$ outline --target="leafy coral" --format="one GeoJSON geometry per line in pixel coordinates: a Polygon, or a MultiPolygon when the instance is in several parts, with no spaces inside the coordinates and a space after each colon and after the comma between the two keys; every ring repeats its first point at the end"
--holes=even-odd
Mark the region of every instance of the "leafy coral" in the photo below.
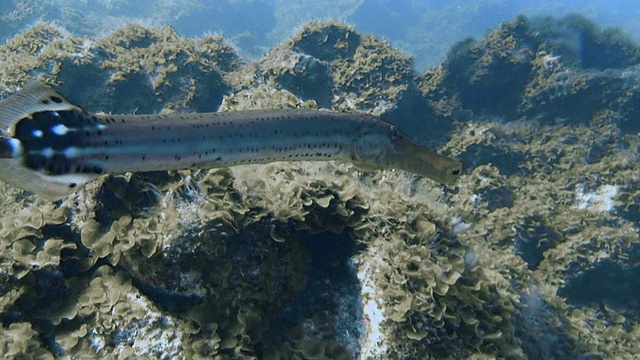
{"type": "Polygon", "coordinates": [[[1,88],[12,91],[23,85],[30,78],[42,74],[43,80],[56,84],[72,101],[83,104],[87,109],[106,111],[117,109],[123,113],[142,112],[158,112],[164,109],[171,110],[187,109],[203,111],[212,111],[216,109],[233,80],[226,76],[239,68],[239,58],[233,49],[223,44],[221,38],[207,37],[200,39],[179,38],[170,27],[148,29],[136,24],[130,24],[103,38],[78,38],[69,36],[53,25],[40,24],[9,40],[0,52],[0,58],[3,62],[1,88]],[[90,92],[86,90],[86,82],[105,85],[90,92]]]}

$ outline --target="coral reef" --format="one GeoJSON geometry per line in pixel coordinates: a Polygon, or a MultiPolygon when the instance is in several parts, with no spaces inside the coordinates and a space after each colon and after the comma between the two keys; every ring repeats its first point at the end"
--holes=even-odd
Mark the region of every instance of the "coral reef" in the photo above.
{"type": "Polygon", "coordinates": [[[482,41],[463,41],[451,50],[447,61],[419,76],[411,70],[411,59],[378,38],[361,34],[345,24],[312,22],[261,60],[247,65],[220,37],[182,38],[169,28],[151,28],[130,24],[104,37],[74,37],[52,25],[42,24],[26,30],[0,46],[0,90],[7,95],[35,76],[55,85],[73,101],[91,110],[117,113],[323,107],[341,111],[367,111],[392,121],[423,143],[442,145],[439,151],[461,157],[469,169],[455,188],[444,188],[401,171],[362,172],[345,163],[278,163],[209,170],[105,175],[65,200],[53,204],[0,183],[0,354],[7,358],[103,357],[110,358],[322,359],[449,358],[625,358],[638,353],[640,328],[636,298],[638,262],[638,185],[636,153],[640,140],[631,117],[638,113],[638,47],[613,30],[601,30],[578,16],[561,19],[516,19],[489,33],[482,41]],[[591,284],[599,284],[600,292],[580,291],[591,284]],[[609,54],[599,60],[590,52],[609,54]]]}
{"type": "Polygon", "coordinates": [[[2,48],[0,55],[4,65],[1,71],[0,87],[6,92],[14,90],[28,79],[39,75],[46,81],[59,85],[59,89],[67,95],[70,100],[81,104],[89,110],[111,112],[116,110],[125,113],[144,112],[159,112],[164,110],[213,111],[220,105],[223,96],[235,82],[229,75],[240,68],[240,60],[232,48],[223,44],[221,37],[207,37],[200,39],[179,38],[170,27],[148,29],[136,24],[130,24],[103,38],[78,38],[69,36],[55,26],[40,23],[8,41],[2,48]],[[88,91],[87,84],[101,84],[88,91]]]}
{"type": "Polygon", "coordinates": [[[288,41],[275,48],[271,53],[258,62],[258,76],[268,83],[280,86],[302,99],[315,99],[321,107],[332,108],[353,111],[363,107],[376,108],[378,113],[384,112],[395,105],[412,81],[414,75],[411,66],[411,59],[403,55],[378,38],[359,34],[355,30],[340,23],[323,23],[311,22],[298,34],[288,41]]]}
{"type": "Polygon", "coordinates": [[[578,15],[571,15],[561,20],[550,18],[529,19],[522,16],[512,22],[504,23],[500,29],[492,31],[481,41],[468,40],[459,43],[450,50],[447,61],[440,67],[428,71],[421,76],[420,85],[434,107],[442,114],[467,111],[466,118],[470,119],[474,116],[502,116],[508,121],[524,116],[550,122],[560,119],[575,123],[588,123],[595,113],[609,109],[620,115],[620,122],[638,113],[635,86],[637,82],[637,71],[629,70],[640,63],[640,50],[628,37],[614,29],[600,30],[592,23],[578,15]],[[584,105],[576,108],[576,102],[584,105]]]}
{"type": "Polygon", "coordinates": [[[40,18],[48,15],[53,17],[60,13],[58,5],[54,2],[38,0],[6,0],[1,3],[0,14],[0,43],[21,31],[26,24],[37,20],[40,18]]]}
{"type": "Polygon", "coordinates": [[[419,84],[430,104],[439,115],[465,122],[460,132],[454,135],[455,150],[465,163],[473,167],[472,175],[464,179],[455,203],[469,208],[469,214],[461,216],[473,226],[458,236],[459,241],[493,256],[482,267],[499,270],[518,290],[516,335],[528,357],[558,358],[583,356],[626,357],[638,350],[628,339],[638,335],[637,307],[622,299],[634,297],[635,287],[630,275],[636,273],[637,265],[632,254],[636,252],[638,237],[636,205],[637,169],[634,152],[638,145],[634,119],[638,111],[637,67],[640,48],[615,29],[601,30],[576,14],[562,19],[529,19],[521,17],[491,32],[479,42],[465,41],[452,49],[446,62],[422,75],[419,84]],[[619,268],[615,289],[591,291],[588,299],[579,289],[601,283],[604,269],[619,268]],[[513,257],[514,265],[506,266],[507,260],[493,261],[499,256],[513,257]]]}

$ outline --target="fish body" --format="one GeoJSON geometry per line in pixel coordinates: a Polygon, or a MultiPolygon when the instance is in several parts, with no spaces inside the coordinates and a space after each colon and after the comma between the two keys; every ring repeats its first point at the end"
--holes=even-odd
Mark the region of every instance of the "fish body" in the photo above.
{"type": "Polygon", "coordinates": [[[84,184],[104,174],[141,171],[218,168],[238,165],[303,160],[319,161],[336,160],[350,162],[367,169],[397,168],[413,172],[445,184],[452,184],[462,173],[461,163],[457,160],[442,156],[411,141],[392,125],[372,115],[309,110],[259,110],[234,112],[154,115],[101,115],[90,113],[69,102],[51,88],[41,84],[30,84],[23,90],[0,102],[0,124],[5,130],[0,137],[0,179],[17,187],[34,192],[52,200],[60,199],[75,191],[84,184]]]}

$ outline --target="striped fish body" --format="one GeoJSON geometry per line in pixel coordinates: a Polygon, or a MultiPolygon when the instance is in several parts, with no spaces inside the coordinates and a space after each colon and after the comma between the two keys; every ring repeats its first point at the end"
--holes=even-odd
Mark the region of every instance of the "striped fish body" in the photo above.
{"type": "MultiPolygon", "coordinates": [[[[379,166],[376,162],[388,145],[394,129],[372,116],[301,110],[260,110],[243,112],[128,116],[94,116],[90,114],[81,114],[82,121],[64,125],[64,135],[49,130],[47,134],[54,142],[59,142],[65,146],[56,150],[57,158],[48,157],[50,167],[44,169],[55,172],[55,164],[66,164],[61,172],[92,170],[99,173],[180,169],[189,168],[210,168],[281,161],[312,160],[339,160],[379,166]]],[[[25,149],[41,156],[45,142],[39,141],[40,150],[33,147],[25,149]]],[[[78,118],[76,114],[64,114],[58,111],[58,118],[78,118]]],[[[52,118],[53,122],[40,131],[44,132],[59,125],[54,125],[56,118],[52,118]]]]}
{"type": "Polygon", "coordinates": [[[396,167],[409,170],[447,184],[461,173],[459,161],[444,157],[414,143],[398,132],[394,126],[370,115],[307,110],[262,110],[220,113],[110,116],[92,114],[70,103],[50,88],[36,83],[9,99],[0,102],[0,121],[7,129],[0,139],[0,160],[5,165],[0,168],[0,179],[24,189],[39,193],[52,200],[61,198],[74,191],[81,185],[103,174],[123,172],[225,167],[235,165],[304,160],[332,160],[349,161],[367,169],[396,167]]]}

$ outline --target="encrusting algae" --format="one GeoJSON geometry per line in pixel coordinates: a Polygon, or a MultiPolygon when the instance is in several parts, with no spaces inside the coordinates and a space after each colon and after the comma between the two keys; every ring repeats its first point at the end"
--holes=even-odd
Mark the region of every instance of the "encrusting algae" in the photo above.
{"type": "Polygon", "coordinates": [[[202,111],[219,106],[224,111],[278,107],[373,111],[417,130],[419,141],[442,144],[441,151],[462,158],[470,169],[455,188],[446,189],[399,171],[362,172],[345,163],[277,163],[210,170],[139,173],[104,177],[54,205],[2,184],[0,217],[0,354],[8,358],[100,357],[115,358],[153,357],[278,359],[425,358],[509,358],[630,357],[638,353],[640,328],[627,283],[619,284],[619,293],[587,301],[572,289],[574,283],[599,280],[608,267],[637,269],[638,169],[632,153],[640,143],[629,117],[637,112],[638,87],[627,87],[636,72],[609,72],[570,60],[571,49],[552,42],[554,28],[592,37],[599,46],[633,46],[606,36],[583,20],[572,18],[536,22],[522,17],[507,23],[480,41],[460,43],[442,65],[419,76],[410,71],[409,60],[381,41],[338,23],[312,23],[254,66],[242,65],[238,55],[218,39],[182,39],[169,29],[150,29],[131,24],[104,38],[74,38],[47,24],[31,28],[0,47],[0,89],[9,94],[37,74],[89,109],[115,113],[174,111],[202,111]],[[576,119],[561,111],[545,118],[545,99],[564,104],[602,94],[603,83],[616,84],[615,98],[589,103],[576,119]],[[348,264],[360,287],[351,295],[344,292],[344,283],[316,272],[314,256],[348,264]],[[518,77],[509,97],[488,103],[472,94],[503,90],[497,68],[518,77]],[[319,256],[308,242],[350,241],[353,249],[343,254],[324,248],[319,256]],[[553,69],[566,69],[569,79],[586,78],[581,88],[561,93],[547,91],[567,84],[553,69]],[[314,307],[301,307],[304,290],[315,281],[325,284],[314,307]],[[428,138],[432,124],[448,124],[442,138],[428,138]],[[304,84],[309,71],[322,84],[316,89],[292,86],[304,84]],[[418,108],[430,117],[405,119],[418,108]],[[357,309],[347,321],[341,309],[357,309]],[[542,25],[548,37],[536,35],[542,25]]]}

